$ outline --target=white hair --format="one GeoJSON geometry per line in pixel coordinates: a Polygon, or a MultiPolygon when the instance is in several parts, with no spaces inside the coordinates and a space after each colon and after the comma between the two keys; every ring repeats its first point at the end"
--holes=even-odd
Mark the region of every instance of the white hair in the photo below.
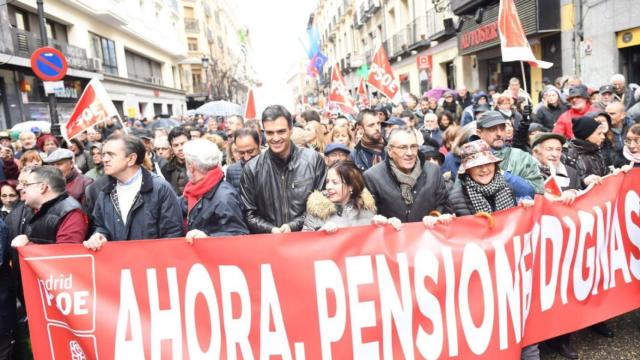
{"type": "Polygon", "coordinates": [[[200,170],[206,172],[218,166],[222,158],[222,154],[217,145],[210,141],[205,139],[196,139],[188,141],[184,144],[183,149],[185,156],[185,160],[195,165],[200,170]]]}
{"type": "Polygon", "coordinates": [[[617,81],[624,83],[626,82],[624,75],[620,74],[616,74],[611,77],[611,83],[613,83],[617,81]]]}
{"type": "Polygon", "coordinates": [[[170,145],[166,136],[158,136],[154,138],[154,142],[153,142],[155,147],[163,147],[170,148],[170,145]]]}

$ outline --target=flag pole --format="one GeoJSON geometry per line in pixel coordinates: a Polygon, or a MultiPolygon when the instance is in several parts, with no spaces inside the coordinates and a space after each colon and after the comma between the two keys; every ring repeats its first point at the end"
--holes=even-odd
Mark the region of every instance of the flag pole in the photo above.
{"type": "Polygon", "coordinates": [[[530,106],[531,104],[531,102],[529,93],[527,88],[527,84],[526,75],[524,67],[524,62],[522,61],[520,61],[522,75],[523,81],[524,90],[527,95],[526,97],[528,102],[530,106]]]}

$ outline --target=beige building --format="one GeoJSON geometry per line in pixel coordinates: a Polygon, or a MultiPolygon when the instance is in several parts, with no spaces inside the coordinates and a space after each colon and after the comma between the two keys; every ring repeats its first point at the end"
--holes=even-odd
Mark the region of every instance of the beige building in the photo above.
{"type": "Polygon", "coordinates": [[[184,20],[184,32],[187,54],[187,58],[180,63],[182,78],[187,94],[187,105],[190,109],[195,108],[208,100],[229,100],[240,104],[244,102],[247,90],[256,77],[251,64],[251,49],[250,38],[247,28],[237,22],[232,3],[225,0],[181,0],[180,5],[184,20]]]}
{"type": "MultiPolygon", "coordinates": [[[[95,77],[100,78],[121,115],[134,117],[143,116],[150,117],[160,114],[181,114],[186,110],[184,93],[181,89],[181,83],[177,63],[186,57],[182,33],[181,18],[176,1],[124,0],[120,1],[60,0],[47,0],[44,7],[47,31],[50,45],[60,49],[68,59],[69,71],[64,80],[64,91],[56,93],[61,121],[67,120],[79,96],[89,79],[95,77]]],[[[39,30],[35,0],[16,0],[0,5],[0,22],[2,29],[0,39],[0,86],[3,94],[0,112],[0,120],[8,127],[23,120],[49,120],[48,106],[41,81],[34,76],[28,60],[31,54],[39,45],[39,30]]]]}
{"type": "MultiPolygon", "coordinates": [[[[322,50],[329,56],[328,65],[339,63],[346,80],[354,95],[359,79],[355,72],[359,66],[366,62],[370,64],[374,53],[380,45],[384,47],[403,95],[413,94],[420,96],[427,90],[434,87],[455,86],[456,79],[464,79],[461,65],[462,59],[458,57],[455,31],[450,27],[445,29],[444,22],[446,18],[450,24],[457,21],[450,10],[449,1],[439,1],[437,8],[432,1],[398,0],[321,0],[313,14],[313,26],[317,27],[321,35],[322,50]],[[419,56],[422,60],[420,67],[418,61],[419,56]]],[[[331,66],[326,66],[321,83],[326,96],[329,86],[331,66]]]]}

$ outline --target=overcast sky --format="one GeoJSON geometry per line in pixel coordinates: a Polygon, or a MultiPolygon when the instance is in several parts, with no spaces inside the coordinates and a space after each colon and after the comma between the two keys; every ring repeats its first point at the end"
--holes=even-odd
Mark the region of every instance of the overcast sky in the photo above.
{"type": "Polygon", "coordinates": [[[260,113],[265,106],[277,103],[285,105],[293,112],[291,94],[286,85],[287,77],[292,74],[292,67],[301,59],[307,59],[299,38],[307,35],[305,31],[309,16],[318,0],[241,0],[236,2],[238,20],[249,27],[251,41],[254,54],[254,66],[264,86],[255,90],[257,109],[260,113]]]}

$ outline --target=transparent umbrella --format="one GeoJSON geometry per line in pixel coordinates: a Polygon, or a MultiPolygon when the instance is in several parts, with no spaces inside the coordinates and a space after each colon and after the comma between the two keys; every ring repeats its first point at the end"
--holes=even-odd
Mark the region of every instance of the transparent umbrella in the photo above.
{"type": "Polygon", "coordinates": [[[176,120],[169,118],[158,118],[151,123],[150,126],[151,129],[154,130],[162,128],[171,128],[181,125],[179,124],[181,123],[176,120]]]}
{"type": "Polygon", "coordinates": [[[201,114],[207,116],[221,116],[242,115],[242,109],[240,105],[227,101],[221,100],[217,101],[209,102],[203,105],[196,109],[195,114],[201,114]]]}

